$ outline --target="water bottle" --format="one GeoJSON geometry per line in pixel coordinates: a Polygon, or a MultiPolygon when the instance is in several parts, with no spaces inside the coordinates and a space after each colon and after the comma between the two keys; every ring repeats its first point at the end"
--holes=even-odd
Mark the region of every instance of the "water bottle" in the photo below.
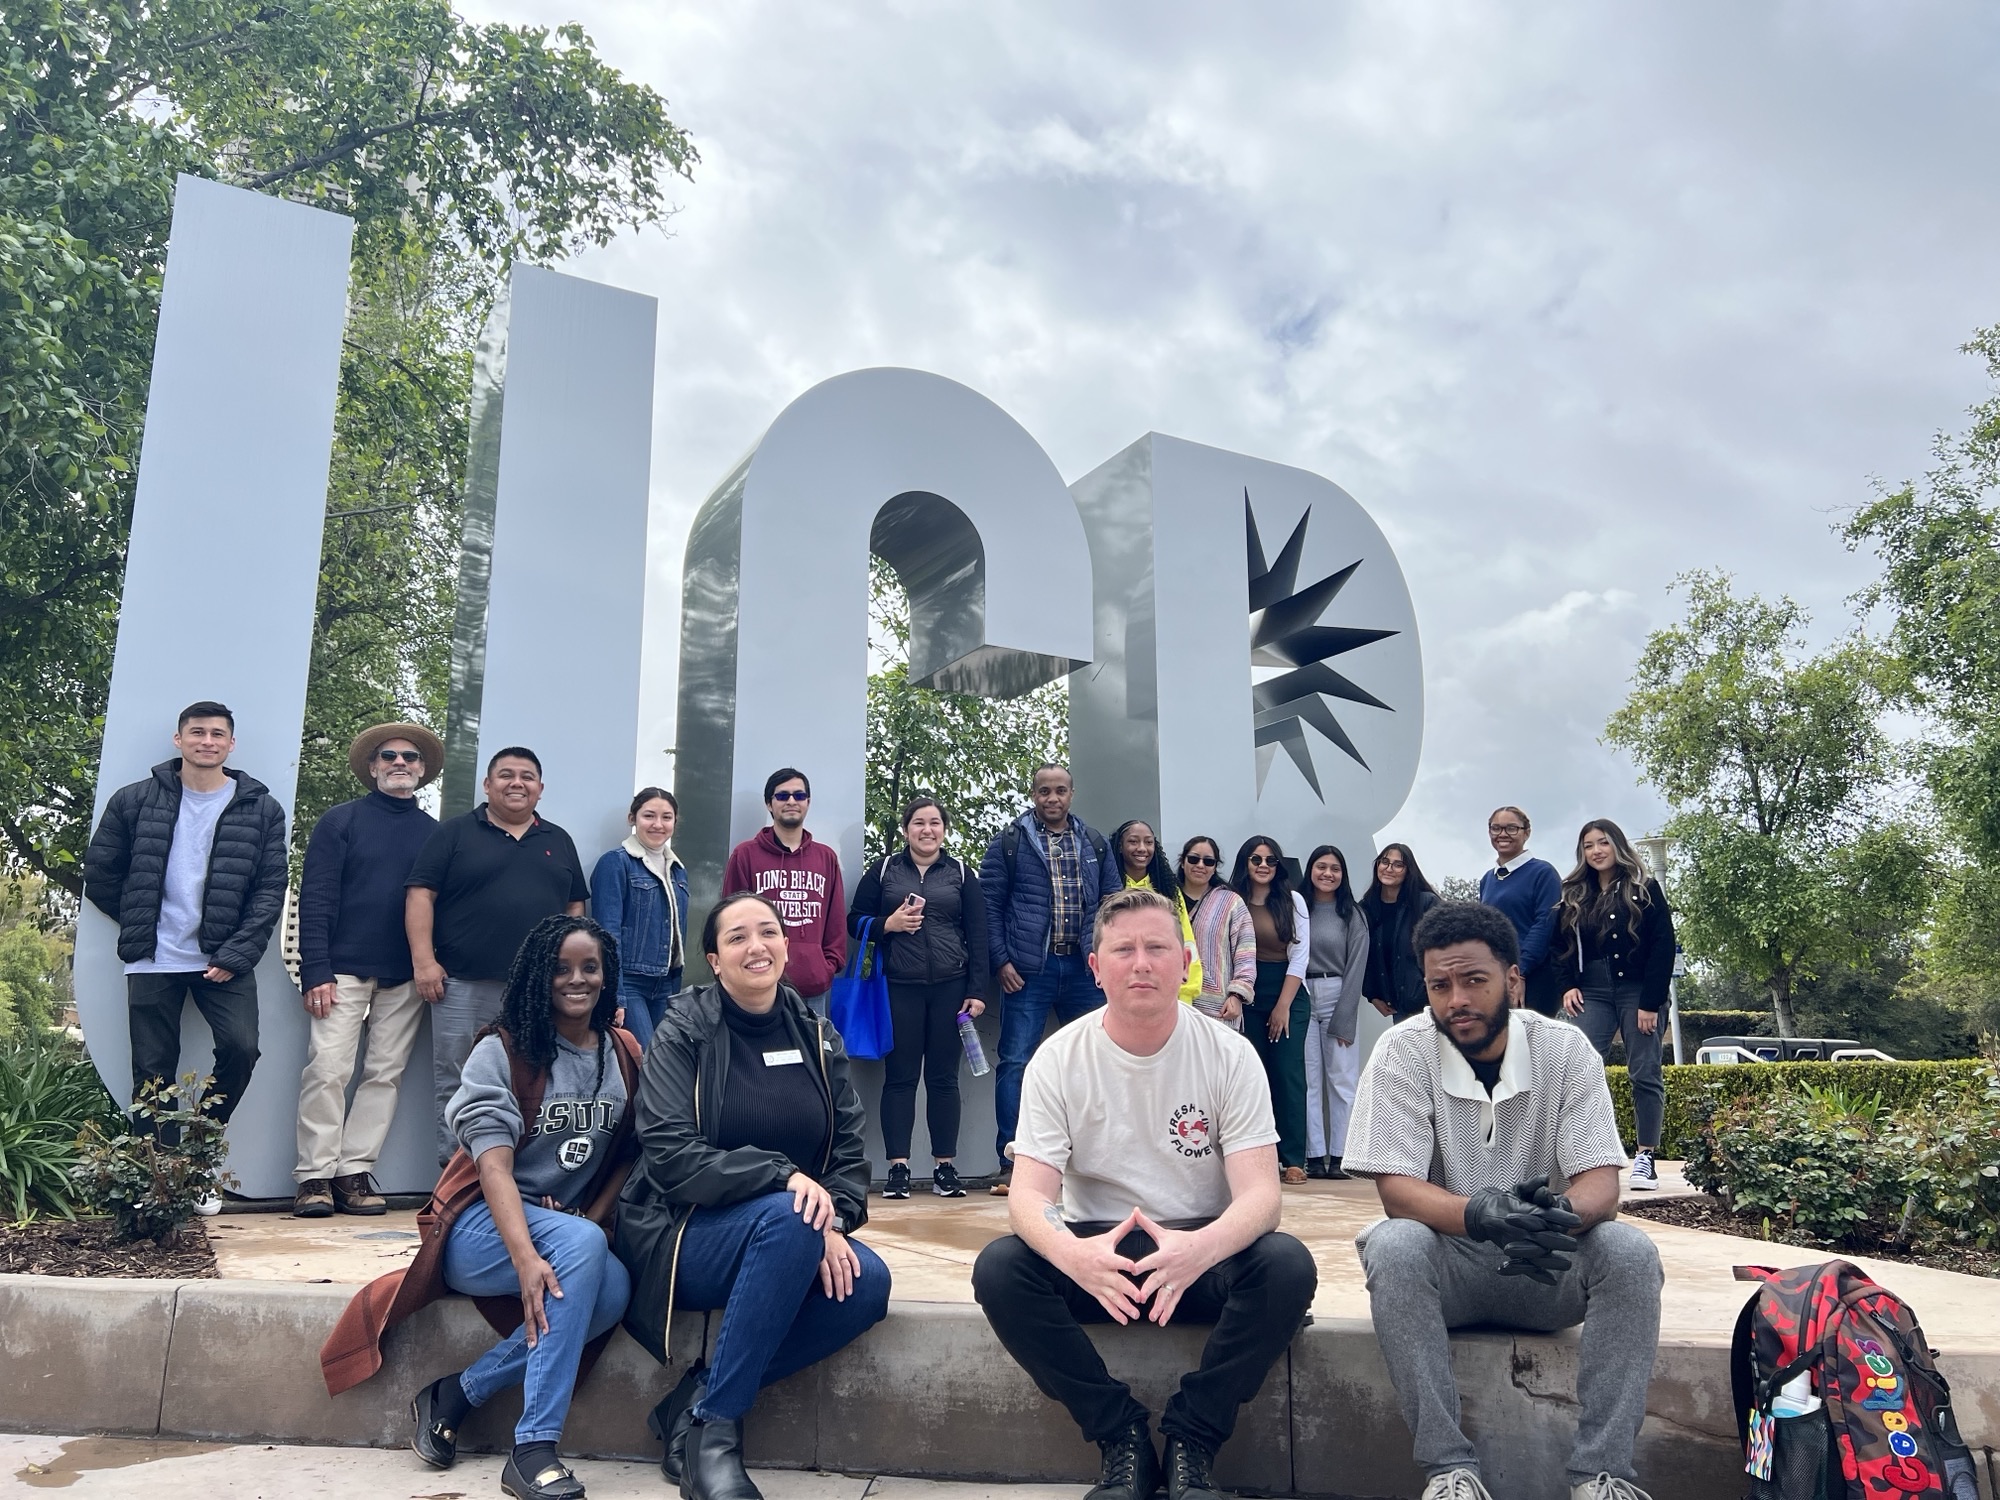
{"type": "Polygon", "coordinates": [[[984,1075],[990,1071],[990,1066],[976,1031],[974,1020],[970,1014],[961,1014],[958,1019],[958,1029],[971,1074],[976,1077],[984,1075]]]}

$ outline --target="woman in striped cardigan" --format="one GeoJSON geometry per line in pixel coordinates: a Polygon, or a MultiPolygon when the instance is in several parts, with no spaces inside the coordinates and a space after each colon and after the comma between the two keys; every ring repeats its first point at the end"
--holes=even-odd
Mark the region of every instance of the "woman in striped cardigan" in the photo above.
{"type": "Polygon", "coordinates": [[[1179,881],[1202,966],[1202,990],[1191,1001],[1197,1009],[1240,1031],[1242,1009],[1254,992],[1256,976],[1255,932],[1250,912],[1240,896],[1221,878],[1219,844],[1211,837],[1197,836],[1186,841],[1178,865],[1179,881]]]}

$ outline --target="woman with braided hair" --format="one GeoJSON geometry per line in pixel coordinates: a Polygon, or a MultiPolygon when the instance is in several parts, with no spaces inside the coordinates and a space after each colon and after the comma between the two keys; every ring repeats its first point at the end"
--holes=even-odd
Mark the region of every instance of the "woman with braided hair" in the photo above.
{"type": "Polygon", "coordinates": [[[517,1500],[581,1500],[585,1488],[558,1458],[557,1448],[587,1344],[614,1329],[630,1297],[630,1278],[610,1248],[605,1232],[635,1152],[630,1107],[639,1056],[636,1040],[613,1025],[618,993],[618,947],[607,931],[586,917],[551,916],[532,929],[513,961],[498,1021],[481,1034],[468,1058],[445,1120],[461,1145],[432,1204],[455,1202],[446,1185],[476,1170],[470,1193],[443,1230],[442,1275],[446,1288],[478,1298],[518,1298],[518,1326],[464,1372],[444,1377],[419,1393],[412,1403],[416,1453],[437,1468],[455,1460],[457,1432],[467,1414],[510,1386],[523,1385],[523,1409],[501,1488],[517,1500]]]}

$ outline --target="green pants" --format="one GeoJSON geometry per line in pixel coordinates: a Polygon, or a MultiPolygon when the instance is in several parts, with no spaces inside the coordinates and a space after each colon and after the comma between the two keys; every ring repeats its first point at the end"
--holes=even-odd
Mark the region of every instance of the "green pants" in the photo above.
{"type": "Polygon", "coordinates": [[[1301,984],[1290,1005],[1288,1034],[1272,1042],[1267,1031],[1287,974],[1285,963],[1259,961],[1254,995],[1244,1014],[1244,1032],[1257,1050],[1267,1074],[1280,1141],[1278,1147],[1280,1167],[1305,1166],[1307,1140],[1305,1041],[1311,1013],[1310,998],[1301,984]]]}

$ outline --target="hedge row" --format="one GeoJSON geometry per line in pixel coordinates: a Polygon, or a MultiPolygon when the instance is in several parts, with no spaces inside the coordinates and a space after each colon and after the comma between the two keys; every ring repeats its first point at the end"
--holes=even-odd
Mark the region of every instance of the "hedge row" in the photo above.
{"type": "MultiPolygon", "coordinates": [[[[1880,1096],[1884,1109],[1893,1111],[1921,1104],[1940,1083],[1951,1082],[1977,1083],[1984,1077],[1980,1060],[1949,1061],[1746,1063],[1731,1065],[1667,1065],[1662,1069],[1666,1100],[1661,1156],[1670,1159],[1684,1159],[1693,1129],[1693,1106],[1705,1088],[1714,1087],[1738,1097],[1837,1084],[1852,1097],[1880,1096]]],[[[1605,1069],[1624,1141],[1635,1144],[1629,1080],[1624,1066],[1605,1069]]]]}

